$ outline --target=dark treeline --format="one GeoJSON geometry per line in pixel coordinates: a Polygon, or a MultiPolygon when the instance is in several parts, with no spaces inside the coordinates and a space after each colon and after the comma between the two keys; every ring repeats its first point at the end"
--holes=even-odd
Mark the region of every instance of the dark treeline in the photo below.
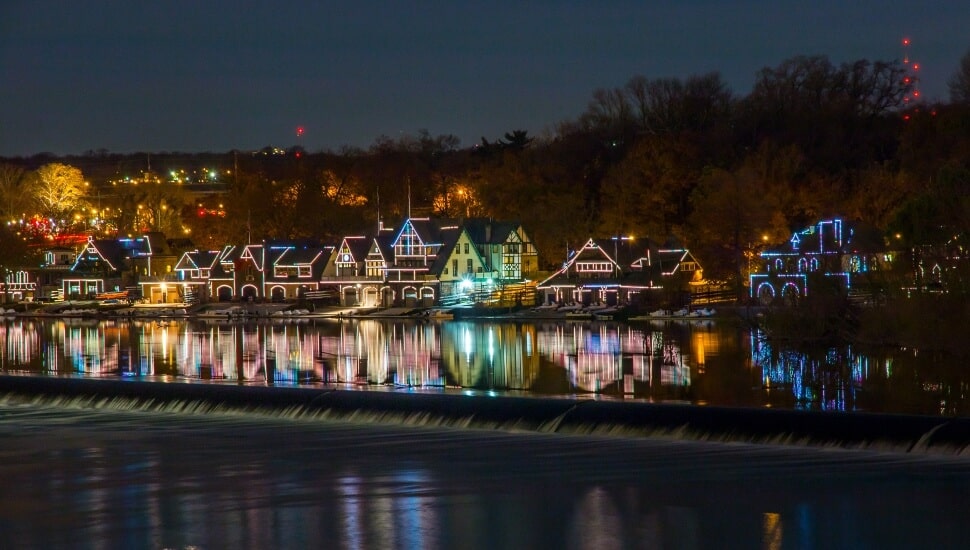
{"type": "Polygon", "coordinates": [[[595,90],[585,111],[541,137],[514,128],[504,135],[483,137],[480,143],[464,148],[454,136],[422,133],[397,139],[381,137],[369,148],[309,153],[301,150],[188,154],[162,153],[120,155],[101,150],[59,160],[50,154],[4,161],[31,169],[55,160],[79,167],[97,190],[124,176],[137,177],[149,168],[162,175],[173,169],[217,168],[228,191],[218,198],[226,217],[193,215],[198,205],[184,198],[183,220],[198,247],[273,238],[314,239],[332,243],[342,235],[375,230],[379,216],[389,225],[408,215],[479,216],[522,220],[533,236],[546,268],[562,262],[566,249],[594,236],[628,235],[687,243],[702,261],[709,277],[730,279],[738,274],[745,255],[762,242],[777,242],[822,216],[839,215],[881,228],[901,246],[932,244],[968,233],[970,221],[970,54],[951,80],[951,102],[928,105],[915,96],[917,82],[902,63],[859,61],[837,65],[822,56],[793,58],[760,71],[748,95],[735,95],[716,72],[682,79],[634,77],[622,87],[595,90]]]}

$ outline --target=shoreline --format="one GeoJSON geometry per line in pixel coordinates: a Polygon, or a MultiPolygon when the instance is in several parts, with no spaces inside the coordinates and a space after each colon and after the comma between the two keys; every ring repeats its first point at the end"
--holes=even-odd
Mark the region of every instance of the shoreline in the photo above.
{"type": "Polygon", "coordinates": [[[710,315],[674,315],[628,314],[624,311],[613,310],[602,314],[592,311],[577,314],[571,311],[566,312],[533,308],[482,308],[433,306],[429,307],[393,307],[389,308],[325,306],[311,310],[289,303],[216,302],[205,304],[186,304],[182,303],[118,305],[105,306],[96,301],[70,301],[53,304],[40,304],[35,308],[25,307],[24,311],[0,308],[0,313],[7,318],[44,318],[48,319],[71,318],[94,319],[189,319],[234,321],[304,319],[409,319],[435,321],[473,319],[534,320],[548,320],[578,322],[587,321],[662,322],[671,321],[688,322],[711,321],[736,315],[734,306],[724,306],[725,311],[710,315]]]}

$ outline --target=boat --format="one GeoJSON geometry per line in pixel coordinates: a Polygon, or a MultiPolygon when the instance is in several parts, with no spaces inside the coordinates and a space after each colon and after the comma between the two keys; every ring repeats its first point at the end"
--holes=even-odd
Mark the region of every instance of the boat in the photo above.
{"type": "Polygon", "coordinates": [[[454,314],[450,310],[436,309],[430,309],[424,313],[424,316],[429,319],[445,320],[454,318],[454,314]]]}
{"type": "Polygon", "coordinates": [[[246,310],[239,306],[231,306],[231,307],[220,309],[213,309],[202,312],[198,314],[199,317],[216,318],[222,319],[237,318],[245,316],[246,310]]]}
{"type": "Polygon", "coordinates": [[[565,316],[566,320],[589,320],[593,318],[593,314],[585,311],[577,310],[579,311],[571,311],[566,313],[565,316]]]}
{"type": "Polygon", "coordinates": [[[613,306],[600,309],[591,312],[596,319],[601,320],[612,320],[614,315],[620,311],[620,308],[613,306]]]}

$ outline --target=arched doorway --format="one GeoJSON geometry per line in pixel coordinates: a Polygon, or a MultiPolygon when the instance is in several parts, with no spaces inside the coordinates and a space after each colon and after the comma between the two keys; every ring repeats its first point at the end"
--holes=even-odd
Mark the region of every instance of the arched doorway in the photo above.
{"type": "Polygon", "coordinates": [[[772,285],[766,282],[758,286],[757,293],[757,298],[759,303],[763,305],[769,305],[774,300],[775,296],[775,291],[772,285]]]}
{"type": "Polygon", "coordinates": [[[258,293],[257,288],[253,285],[244,285],[241,294],[243,299],[246,301],[253,301],[258,297],[258,293]]]}
{"type": "Polygon", "coordinates": [[[280,286],[276,286],[271,289],[271,298],[273,302],[281,302],[285,300],[286,296],[285,289],[280,286]]]}
{"type": "Polygon", "coordinates": [[[413,287],[407,287],[403,289],[402,293],[405,307],[417,307],[418,303],[418,295],[417,290],[413,287]]]}
{"type": "Polygon", "coordinates": [[[429,307],[434,305],[434,289],[429,287],[424,287],[420,289],[421,302],[422,307],[429,307]]]}
{"type": "Polygon", "coordinates": [[[343,289],[341,299],[341,305],[346,306],[355,306],[359,305],[357,288],[353,286],[348,286],[343,289]]]}
{"type": "Polygon", "coordinates": [[[224,285],[217,288],[217,297],[218,301],[231,301],[233,297],[233,292],[232,287],[224,285]]]}
{"type": "Polygon", "coordinates": [[[363,306],[372,307],[379,305],[379,297],[378,290],[374,287],[366,287],[364,290],[363,306]]]}
{"type": "Polygon", "coordinates": [[[796,305],[800,296],[800,291],[797,286],[793,283],[786,283],[783,287],[781,291],[781,295],[785,303],[789,305],[796,305]]]}
{"type": "Polygon", "coordinates": [[[381,307],[389,307],[393,306],[396,296],[394,290],[390,287],[383,287],[381,290],[381,307]]]}

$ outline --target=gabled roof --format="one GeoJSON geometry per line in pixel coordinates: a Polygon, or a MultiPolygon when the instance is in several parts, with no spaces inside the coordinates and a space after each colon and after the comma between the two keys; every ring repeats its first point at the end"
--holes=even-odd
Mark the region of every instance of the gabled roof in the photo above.
{"type": "MultiPolygon", "coordinates": [[[[459,241],[461,236],[465,231],[458,227],[448,227],[439,230],[438,235],[441,245],[435,258],[429,268],[429,272],[436,275],[442,273],[447,264],[448,260],[459,241]]],[[[477,248],[473,253],[478,256],[477,248]]],[[[479,255],[479,262],[481,260],[479,255]]]]}
{"type": "Polygon", "coordinates": [[[498,221],[485,218],[468,218],[461,223],[468,233],[472,242],[478,244],[501,244],[507,241],[510,234],[517,232],[521,226],[517,221],[498,221]]]}
{"type": "Polygon", "coordinates": [[[234,262],[239,256],[242,249],[234,245],[226,245],[218,254],[218,262],[225,264],[234,264],[234,262]]]}
{"type": "Polygon", "coordinates": [[[87,263],[95,257],[106,263],[110,269],[117,271],[124,269],[127,260],[143,257],[150,257],[152,253],[150,241],[146,237],[111,239],[96,239],[90,237],[83,250],[78,254],[72,267],[72,271],[87,263]]]}
{"type": "Polygon", "coordinates": [[[204,268],[212,269],[217,264],[220,255],[220,251],[200,251],[197,250],[184,253],[174,268],[174,270],[190,270],[204,268]]]}
{"type": "Polygon", "coordinates": [[[275,261],[275,265],[288,265],[292,266],[305,265],[311,265],[317,262],[323,255],[323,249],[318,246],[313,248],[289,248],[275,261]]]}
{"type": "Polygon", "coordinates": [[[349,236],[344,238],[340,245],[337,249],[338,253],[346,247],[351,255],[351,260],[355,263],[362,263],[366,258],[374,241],[364,236],[349,236]]]}
{"type": "Polygon", "coordinates": [[[389,263],[393,262],[393,244],[396,239],[396,234],[383,234],[374,238],[374,242],[381,252],[381,253],[385,260],[389,263]]]}
{"type": "Polygon", "coordinates": [[[266,250],[262,244],[252,244],[244,246],[238,258],[240,260],[251,261],[259,271],[263,271],[266,263],[266,250]]]}
{"type": "Polygon", "coordinates": [[[693,256],[687,249],[679,248],[675,249],[658,249],[652,254],[651,263],[658,270],[660,274],[667,276],[672,275],[677,271],[685,261],[690,261],[699,264],[693,256]]]}
{"type": "Polygon", "coordinates": [[[420,218],[410,218],[402,224],[400,229],[396,233],[394,243],[398,240],[408,225],[412,227],[424,245],[432,245],[443,244],[442,230],[456,229],[460,226],[456,220],[444,218],[440,219],[420,218]]]}
{"type": "MultiPolygon", "coordinates": [[[[569,279],[574,266],[578,263],[589,262],[609,262],[615,270],[619,265],[613,258],[596,239],[590,238],[577,250],[570,250],[561,268],[539,284],[540,287],[555,281],[569,279]]],[[[588,278],[583,281],[594,282],[588,278]]]]}
{"type": "Polygon", "coordinates": [[[580,280],[572,268],[579,262],[608,262],[620,268],[615,272],[598,277],[585,276],[581,278],[582,285],[624,285],[628,284],[652,286],[658,286],[662,277],[672,275],[678,271],[684,261],[697,262],[687,249],[680,247],[674,248],[660,247],[649,239],[615,238],[589,239],[580,249],[570,252],[561,269],[537,285],[541,287],[557,284],[574,284],[580,280]]]}
{"type": "Polygon", "coordinates": [[[835,216],[835,218],[821,220],[814,224],[794,232],[785,243],[767,248],[761,253],[762,257],[769,256],[835,253],[870,252],[884,252],[887,248],[882,234],[877,228],[858,221],[847,221],[835,216]]]}

